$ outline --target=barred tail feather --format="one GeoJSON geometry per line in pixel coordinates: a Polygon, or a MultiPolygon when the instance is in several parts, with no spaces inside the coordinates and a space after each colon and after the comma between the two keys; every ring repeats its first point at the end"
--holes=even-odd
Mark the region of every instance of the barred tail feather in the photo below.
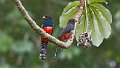
{"type": "Polygon", "coordinates": [[[42,43],[40,50],[39,60],[40,59],[45,60],[47,56],[47,43],[42,43]]]}

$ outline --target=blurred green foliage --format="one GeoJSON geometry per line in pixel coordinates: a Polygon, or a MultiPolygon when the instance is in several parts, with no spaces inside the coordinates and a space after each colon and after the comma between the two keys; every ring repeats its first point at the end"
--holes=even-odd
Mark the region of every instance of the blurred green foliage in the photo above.
{"type": "MultiPolygon", "coordinates": [[[[15,6],[13,1],[11,0],[0,0],[0,68],[120,68],[120,51],[119,53],[120,45],[120,29],[119,31],[120,25],[120,0],[107,0],[108,4],[105,4],[103,3],[104,6],[110,10],[113,16],[112,31],[112,33],[109,39],[105,39],[99,48],[92,46],[92,47],[84,49],[82,47],[78,47],[76,46],[76,42],[68,49],[62,49],[60,53],[58,55],[56,59],[53,59],[55,51],[56,46],[52,43],[49,43],[48,50],[48,60],[44,62],[39,59],[39,54],[40,42],[39,38],[40,36],[29,26],[15,6]]],[[[60,30],[59,24],[59,20],[58,22],[59,17],[62,13],[64,7],[70,2],[76,0],[21,0],[23,4],[31,16],[37,23],[39,25],[41,25],[42,20],[43,22],[42,16],[47,15],[49,15],[53,17],[54,27],[54,31],[53,35],[58,38],[58,34],[61,29],[60,30]]]]}

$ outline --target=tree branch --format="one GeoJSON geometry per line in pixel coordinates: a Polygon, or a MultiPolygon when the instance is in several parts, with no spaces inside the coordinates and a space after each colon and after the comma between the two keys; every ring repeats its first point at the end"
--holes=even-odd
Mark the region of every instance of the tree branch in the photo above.
{"type": "MultiPolygon", "coordinates": [[[[66,42],[63,42],[54,37],[47,33],[41,28],[37,25],[35,21],[31,18],[26,10],[20,1],[21,0],[12,0],[16,3],[15,4],[26,20],[31,27],[39,34],[46,37],[48,39],[52,42],[60,47],[65,48],[67,48],[71,46],[72,45],[75,34],[75,30],[74,29],[74,33],[73,33],[71,38],[66,42]]],[[[76,14],[74,18],[77,22],[75,24],[77,24],[80,16],[82,15],[84,4],[84,0],[80,0],[80,9],[77,14],[76,14]]],[[[77,25],[75,25],[75,26],[76,26],[77,25]]],[[[76,27],[75,28],[76,30],[76,27]]]]}

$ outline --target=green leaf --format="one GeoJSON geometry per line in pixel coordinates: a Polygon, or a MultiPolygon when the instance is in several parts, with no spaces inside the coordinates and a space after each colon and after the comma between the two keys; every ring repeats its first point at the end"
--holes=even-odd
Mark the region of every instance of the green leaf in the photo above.
{"type": "MultiPolygon", "coordinates": [[[[106,38],[108,38],[111,33],[111,27],[107,20],[106,21],[105,17],[103,17],[102,13],[97,9],[95,9],[94,12],[96,16],[98,22],[99,28],[103,37],[106,38]]],[[[94,8],[93,7],[93,9],[94,9],[94,8]]]]}
{"type": "Polygon", "coordinates": [[[96,47],[100,46],[100,45],[102,42],[104,38],[108,38],[110,36],[111,32],[111,28],[110,24],[112,23],[112,16],[109,10],[107,9],[103,6],[97,3],[93,3],[91,4],[87,7],[88,13],[87,11],[88,21],[89,25],[87,26],[86,13],[85,12],[86,8],[83,13],[83,14],[80,19],[80,24],[77,25],[76,34],[76,39],[78,40],[80,34],[86,32],[87,27],[88,29],[87,32],[91,31],[92,29],[91,36],[93,45],[98,46],[96,47]]]}
{"type": "Polygon", "coordinates": [[[89,5],[91,3],[101,2],[105,2],[105,0],[87,0],[89,5]]]}
{"type": "Polygon", "coordinates": [[[90,23],[90,27],[92,27],[92,31],[91,36],[93,45],[98,46],[96,47],[100,46],[101,42],[102,44],[103,38],[103,37],[100,31],[99,27],[98,22],[93,11],[91,9],[92,18],[93,22],[90,23]]]}
{"type": "Polygon", "coordinates": [[[99,10],[106,19],[111,25],[112,21],[112,16],[109,10],[102,5],[97,3],[94,3],[89,6],[92,6],[99,10]]]}
{"type": "Polygon", "coordinates": [[[67,25],[68,20],[74,17],[74,16],[78,11],[79,7],[78,9],[79,3],[78,2],[80,1],[74,1],[76,2],[71,2],[67,5],[63,11],[62,15],[60,17],[59,22],[60,22],[59,26],[63,28],[67,25]]]}
{"type": "Polygon", "coordinates": [[[80,35],[81,34],[85,32],[86,32],[86,28],[87,26],[85,18],[85,15],[82,15],[80,19],[80,24],[77,24],[76,33],[76,39],[77,41],[80,35]]]}
{"type": "MultiPolygon", "coordinates": [[[[112,16],[110,12],[110,11],[100,4],[96,3],[97,2],[105,2],[105,0],[90,0],[89,2],[89,6],[85,7],[87,8],[83,11],[83,14],[80,19],[80,24],[77,24],[76,33],[76,39],[78,40],[80,34],[85,32],[88,31],[88,32],[92,30],[91,36],[93,45],[97,46],[98,47],[102,42],[104,38],[108,38],[111,33],[111,28],[110,24],[112,23],[112,16]],[[89,9],[90,9],[88,13],[87,11],[88,21],[89,25],[87,27],[87,23],[85,10],[88,10],[89,9]],[[88,30],[85,29],[89,28],[88,29],[88,30]]],[[[77,6],[79,5],[79,1],[75,2],[77,1],[73,2],[72,2],[67,5],[64,10],[61,16],[60,17],[60,22],[59,26],[64,28],[67,24],[68,20],[74,17],[74,16],[77,12],[78,11],[78,7],[77,6]]]]}
{"type": "Polygon", "coordinates": [[[76,1],[72,2],[68,3],[68,4],[64,9],[62,13],[63,14],[70,10],[70,9],[79,5],[81,3],[79,1],[76,1]]]}
{"type": "Polygon", "coordinates": [[[92,30],[92,41],[93,45],[98,46],[101,44],[104,38],[108,38],[111,33],[111,28],[110,24],[112,23],[112,16],[109,10],[107,9],[103,6],[97,3],[93,3],[95,4],[91,4],[90,6],[92,10],[92,15],[94,19],[93,18],[94,25],[96,25],[95,30],[97,29],[98,30],[93,32],[92,30]],[[98,25],[98,29],[96,28],[98,25]],[[96,22],[97,24],[94,23],[96,22]],[[98,33],[95,33],[96,32],[98,33]]]}

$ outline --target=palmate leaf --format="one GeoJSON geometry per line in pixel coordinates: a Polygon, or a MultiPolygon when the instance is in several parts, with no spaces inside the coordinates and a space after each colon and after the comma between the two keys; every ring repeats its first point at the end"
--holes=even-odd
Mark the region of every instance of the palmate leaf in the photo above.
{"type": "Polygon", "coordinates": [[[74,16],[77,12],[79,8],[78,5],[79,7],[79,1],[74,1],[76,2],[70,2],[64,9],[61,16],[60,17],[59,22],[60,22],[59,26],[63,28],[67,25],[68,20],[74,17],[74,16]]]}
{"type": "MultiPolygon", "coordinates": [[[[88,31],[92,30],[91,36],[93,45],[98,46],[96,47],[100,46],[100,45],[102,42],[104,38],[108,38],[111,33],[111,26],[110,25],[112,21],[112,16],[108,9],[107,9],[103,6],[97,3],[92,3],[94,4],[90,4],[88,8],[87,6],[88,14],[87,12],[88,17],[89,29],[88,31]],[[111,17],[108,17],[109,16],[111,17]]],[[[81,25],[79,25],[79,27],[76,31],[76,37],[77,41],[80,34],[85,32],[85,29],[84,31],[83,27],[86,28],[83,26],[87,26],[87,24],[83,25],[82,24],[84,22],[81,21],[80,20],[81,25]],[[82,31],[84,32],[81,32],[82,31]]],[[[85,24],[86,22],[86,20],[84,19],[79,19],[82,20],[84,21],[85,24]]],[[[83,16],[85,16],[85,13],[83,13],[83,16]]]]}
{"type": "Polygon", "coordinates": [[[109,10],[107,9],[102,5],[97,3],[94,3],[89,5],[92,6],[99,10],[106,19],[111,25],[112,22],[112,16],[109,10]]]}
{"type": "Polygon", "coordinates": [[[105,2],[105,0],[88,0],[88,4],[99,2],[105,2]]]}
{"type": "MultiPolygon", "coordinates": [[[[104,38],[108,38],[111,33],[111,28],[110,24],[112,23],[112,16],[108,9],[107,9],[103,6],[97,3],[92,4],[90,6],[92,5],[92,6],[93,7],[90,7],[92,15],[94,24],[96,23],[94,22],[98,23],[94,26],[98,26],[99,28],[98,27],[99,31],[97,31],[96,35],[99,35],[97,36],[94,35],[94,31],[92,31],[91,38],[92,36],[92,41],[93,45],[98,46],[96,47],[100,46],[100,45],[102,42],[104,38]],[[97,5],[95,6],[93,6],[93,5],[97,5]]],[[[96,27],[95,30],[97,29],[96,27]]]]}
{"type": "Polygon", "coordinates": [[[98,20],[95,15],[93,11],[91,9],[92,20],[94,20],[90,23],[90,27],[92,27],[91,31],[92,30],[91,36],[93,45],[94,45],[98,47],[102,42],[103,41],[103,37],[100,31],[98,23],[98,20]]]}
{"type": "Polygon", "coordinates": [[[79,1],[76,1],[72,2],[68,3],[68,4],[64,9],[62,13],[63,14],[64,14],[74,7],[78,6],[80,3],[79,1]]]}
{"type": "Polygon", "coordinates": [[[108,38],[111,33],[111,27],[109,23],[105,18],[106,17],[103,17],[102,13],[97,9],[95,9],[93,8],[95,15],[96,16],[99,27],[100,30],[102,35],[104,38],[108,38]]]}
{"type": "MultiPolygon", "coordinates": [[[[104,7],[103,5],[97,3],[100,2],[105,2],[105,0],[87,0],[88,5],[85,8],[81,17],[80,18],[80,23],[77,24],[76,31],[76,39],[77,41],[80,35],[81,34],[85,32],[87,32],[91,31],[91,36],[93,45],[98,46],[96,47],[100,46],[100,45],[102,42],[104,38],[108,38],[110,36],[111,32],[111,28],[110,24],[112,23],[112,16],[109,10],[104,7]],[[86,15],[86,11],[85,13],[86,9],[88,11],[87,13],[87,17],[86,15]],[[86,20],[87,18],[88,20],[88,21],[86,20]],[[89,25],[87,24],[88,22],[89,24],[89,25]]],[[[64,28],[66,25],[69,19],[70,19],[77,13],[78,9],[77,9],[79,5],[79,1],[74,1],[76,2],[72,2],[66,6],[61,16],[60,17],[60,22],[59,26],[64,28]]]]}

